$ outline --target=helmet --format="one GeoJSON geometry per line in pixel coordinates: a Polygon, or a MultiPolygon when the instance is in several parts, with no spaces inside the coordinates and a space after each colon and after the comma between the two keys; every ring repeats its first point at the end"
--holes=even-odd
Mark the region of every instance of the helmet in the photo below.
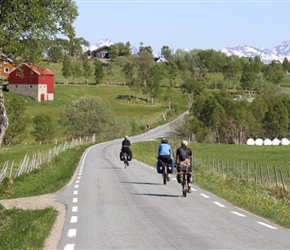
{"type": "Polygon", "coordinates": [[[167,139],[166,138],[162,138],[161,141],[161,143],[168,143],[167,139]]]}
{"type": "Polygon", "coordinates": [[[127,139],[128,139],[128,135],[125,135],[124,138],[127,139]]]}
{"type": "Polygon", "coordinates": [[[181,144],[187,146],[188,144],[189,143],[185,140],[184,141],[183,139],[181,144]]]}

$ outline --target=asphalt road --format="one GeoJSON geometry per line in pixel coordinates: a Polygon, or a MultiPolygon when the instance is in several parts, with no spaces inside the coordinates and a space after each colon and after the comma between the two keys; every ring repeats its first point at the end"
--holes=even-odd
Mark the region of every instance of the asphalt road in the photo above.
{"type": "MultiPolygon", "coordinates": [[[[65,223],[60,240],[58,244],[58,249],[64,249],[68,250],[75,249],[81,250],[86,249],[237,249],[290,249],[290,231],[233,206],[227,202],[193,184],[192,191],[186,198],[182,196],[181,187],[173,177],[167,185],[163,185],[161,175],[157,173],[154,167],[134,160],[130,161],[130,166],[125,169],[123,163],[119,159],[121,139],[95,145],[88,149],[84,155],[78,170],[78,174],[72,184],[66,188],[56,193],[57,200],[67,205],[67,210],[65,223]]],[[[139,136],[128,138],[133,142],[153,139],[158,137],[167,136],[172,133],[172,126],[168,124],[139,136]]]]}

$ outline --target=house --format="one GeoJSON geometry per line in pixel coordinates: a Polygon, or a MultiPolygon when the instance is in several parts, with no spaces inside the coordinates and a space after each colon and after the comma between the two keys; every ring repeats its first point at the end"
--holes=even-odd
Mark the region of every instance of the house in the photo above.
{"type": "Polygon", "coordinates": [[[91,52],[91,56],[98,59],[109,59],[109,46],[104,46],[100,47],[92,51],[91,52]]]}
{"type": "Polygon", "coordinates": [[[163,57],[162,56],[160,57],[156,57],[155,56],[154,61],[158,63],[162,62],[163,63],[168,61],[163,57]]]}
{"type": "Polygon", "coordinates": [[[14,65],[13,61],[4,54],[0,55],[0,80],[7,80],[10,72],[15,69],[15,65],[14,65]]]}
{"type": "Polygon", "coordinates": [[[49,69],[42,67],[37,67],[31,63],[23,63],[12,71],[9,75],[9,91],[14,93],[23,95],[31,97],[39,102],[46,101],[52,101],[54,98],[54,75],[49,69]]]}

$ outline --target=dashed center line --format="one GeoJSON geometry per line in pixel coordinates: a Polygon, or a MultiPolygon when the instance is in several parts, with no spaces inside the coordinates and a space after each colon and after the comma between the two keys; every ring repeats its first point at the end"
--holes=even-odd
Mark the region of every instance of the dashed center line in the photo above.
{"type": "Polygon", "coordinates": [[[73,198],[73,203],[77,203],[78,202],[78,198],[73,198]]]}
{"type": "Polygon", "coordinates": [[[277,228],[268,224],[261,222],[256,222],[259,224],[267,227],[273,229],[277,229],[277,228]]]}
{"type": "Polygon", "coordinates": [[[72,208],[72,212],[78,212],[78,207],[77,206],[73,206],[72,208]]]}
{"type": "Polygon", "coordinates": [[[74,250],[74,244],[67,244],[64,248],[64,250],[74,250]]]}
{"type": "Polygon", "coordinates": [[[76,237],[77,230],[75,229],[69,229],[68,232],[67,236],[70,238],[72,238],[76,237]]]}
{"type": "Polygon", "coordinates": [[[202,193],[199,194],[205,198],[210,198],[210,197],[202,193]]]}
{"type": "Polygon", "coordinates": [[[71,219],[71,221],[69,222],[73,223],[77,223],[78,217],[76,216],[72,216],[71,219]]]}
{"type": "Polygon", "coordinates": [[[246,217],[246,215],[233,211],[230,212],[241,217],[246,217]]]}
{"type": "Polygon", "coordinates": [[[215,204],[219,206],[220,207],[226,207],[224,205],[220,203],[215,201],[216,202],[212,202],[215,204]]]}

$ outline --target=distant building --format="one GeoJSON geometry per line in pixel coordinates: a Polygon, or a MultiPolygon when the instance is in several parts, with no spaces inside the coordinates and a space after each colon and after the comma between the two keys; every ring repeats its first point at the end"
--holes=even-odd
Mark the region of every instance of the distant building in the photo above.
{"type": "Polygon", "coordinates": [[[15,69],[15,66],[12,59],[8,58],[5,54],[1,54],[3,55],[0,55],[0,79],[4,80],[8,80],[9,73],[15,69]]]}
{"type": "Polygon", "coordinates": [[[54,100],[54,75],[49,69],[45,68],[37,67],[31,63],[23,63],[12,71],[9,75],[9,91],[18,94],[31,97],[39,102],[50,101],[54,100]]]}

